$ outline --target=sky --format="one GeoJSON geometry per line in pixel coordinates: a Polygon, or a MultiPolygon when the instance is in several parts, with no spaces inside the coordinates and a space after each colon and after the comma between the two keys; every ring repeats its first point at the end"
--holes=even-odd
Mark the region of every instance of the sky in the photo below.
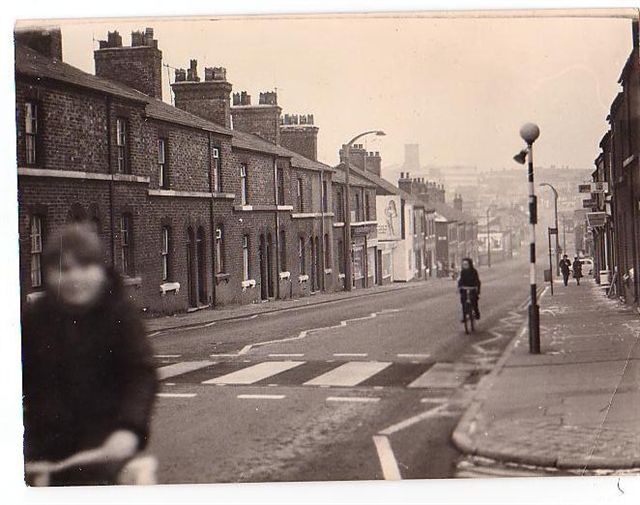
{"type": "MultiPolygon", "coordinates": [[[[380,151],[385,166],[403,163],[405,143],[420,143],[421,164],[429,166],[472,165],[482,170],[513,167],[512,157],[523,145],[517,131],[525,121],[537,122],[542,132],[535,146],[535,164],[589,168],[598,153],[598,142],[607,129],[606,119],[610,104],[620,88],[617,81],[631,48],[631,20],[622,18],[556,17],[516,18],[494,17],[443,17],[381,14],[328,16],[183,18],[89,20],[62,22],[64,61],[93,73],[93,50],[110,29],[121,32],[124,44],[130,44],[130,31],[153,26],[165,63],[173,67],[187,67],[190,59],[196,58],[202,79],[205,66],[224,66],[235,91],[247,90],[256,103],[260,91],[276,89],[283,113],[314,113],[319,132],[319,160],[335,164],[339,146],[363,130],[383,129],[387,136],[362,139],[368,150],[380,151]]],[[[163,68],[164,101],[171,101],[169,82],[174,70],[163,68]]]]}

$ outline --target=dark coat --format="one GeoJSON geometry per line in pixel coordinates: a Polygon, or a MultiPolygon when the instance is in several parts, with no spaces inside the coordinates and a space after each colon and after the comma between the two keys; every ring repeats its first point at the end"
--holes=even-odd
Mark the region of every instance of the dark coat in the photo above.
{"type": "Polygon", "coordinates": [[[573,265],[573,274],[574,278],[579,278],[583,277],[582,270],[582,263],[578,260],[574,260],[573,265]]]}
{"type": "Polygon", "coordinates": [[[568,259],[562,259],[560,262],[560,268],[563,275],[568,277],[570,274],[571,265],[571,261],[568,259]]]}
{"type": "Polygon", "coordinates": [[[477,270],[472,266],[467,269],[461,269],[460,276],[458,280],[458,288],[465,287],[477,287],[477,294],[480,295],[481,282],[477,270]]]}
{"type": "Polygon", "coordinates": [[[118,275],[109,273],[109,288],[99,302],[85,313],[75,316],[63,310],[53,296],[46,295],[22,314],[23,393],[24,397],[25,460],[60,460],[76,452],[100,445],[110,433],[118,429],[131,430],[139,436],[141,450],[146,445],[152,408],[157,390],[157,379],[151,348],[145,337],[143,324],[134,306],[125,298],[118,275]]]}

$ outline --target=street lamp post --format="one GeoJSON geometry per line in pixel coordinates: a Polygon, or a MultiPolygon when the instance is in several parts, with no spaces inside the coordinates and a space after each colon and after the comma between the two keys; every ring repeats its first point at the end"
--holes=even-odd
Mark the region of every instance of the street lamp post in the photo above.
{"type": "Polygon", "coordinates": [[[486,211],[487,225],[487,260],[488,268],[491,268],[491,244],[489,217],[490,211],[490,207],[488,207],[486,211]]]}
{"type": "Polygon", "coordinates": [[[554,196],[554,224],[556,232],[555,237],[555,249],[556,271],[558,276],[560,275],[559,262],[559,239],[558,216],[558,193],[556,189],[552,184],[548,183],[541,183],[540,185],[541,187],[546,186],[550,188],[553,192],[554,196]]]}
{"type": "Polygon", "coordinates": [[[529,314],[529,351],[533,354],[540,354],[540,332],[539,307],[537,297],[536,266],[535,228],[537,221],[537,202],[535,193],[534,178],[533,151],[533,144],[539,136],[540,132],[539,127],[532,123],[527,123],[520,128],[520,137],[527,143],[527,148],[523,150],[514,157],[514,160],[523,165],[528,157],[528,178],[529,200],[530,234],[530,291],[529,314]]]}
{"type": "Polygon", "coordinates": [[[369,134],[374,134],[377,136],[385,136],[384,132],[380,130],[370,130],[357,135],[347,143],[343,145],[343,159],[345,167],[345,190],[346,210],[344,218],[344,244],[345,276],[345,291],[351,291],[353,282],[352,263],[351,224],[350,203],[350,148],[355,141],[369,134]]]}

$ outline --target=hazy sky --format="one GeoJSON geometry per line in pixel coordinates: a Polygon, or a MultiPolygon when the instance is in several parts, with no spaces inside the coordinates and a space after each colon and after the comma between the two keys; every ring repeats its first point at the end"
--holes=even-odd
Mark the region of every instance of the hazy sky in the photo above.
{"type": "MultiPolygon", "coordinates": [[[[279,103],[285,113],[313,113],[319,128],[319,160],[335,164],[339,146],[361,130],[384,129],[388,136],[365,141],[369,150],[381,150],[384,166],[402,162],[404,143],[420,143],[422,164],[431,165],[467,164],[485,168],[513,167],[512,157],[522,146],[517,130],[524,121],[537,121],[542,133],[536,145],[536,164],[590,168],[598,152],[598,141],[607,129],[606,119],[611,101],[619,90],[617,80],[631,48],[631,22],[627,19],[585,18],[421,18],[361,15],[357,16],[275,19],[245,18],[200,19],[111,20],[62,22],[65,61],[93,73],[93,50],[109,30],[119,29],[126,45],[130,43],[130,30],[153,26],[165,63],[174,67],[188,67],[189,59],[196,58],[202,79],[205,66],[225,66],[234,91],[247,90],[256,104],[259,92],[277,88],[279,103]]],[[[165,101],[170,101],[167,68],[163,72],[165,101]]]]}

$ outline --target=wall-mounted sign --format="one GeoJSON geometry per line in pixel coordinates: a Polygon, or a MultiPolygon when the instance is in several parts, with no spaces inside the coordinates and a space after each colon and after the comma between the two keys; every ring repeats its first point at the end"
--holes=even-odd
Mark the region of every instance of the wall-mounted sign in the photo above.
{"type": "Polygon", "coordinates": [[[401,228],[401,204],[400,197],[396,195],[382,195],[376,196],[377,226],[377,234],[379,240],[400,240],[402,231],[401,228]]]}
{"type": "Polygon", "coordinates": [[[594,212],[590,213],[587,213],[587,217],[588,225],[593,228],[595,227],[604,226],[606,222],[607,216],[606,212],[594,212]]]}
{"type": "Polygon", "coordinates": [[[579,184],[578,189],[579,193],[595,193],[597,194],[608,193],[608,182],[593,182],[586,184],[579,184]]]}
{"type": "Polygon", "coordinates": [[[591,199],[584,199],[582,202],[584,208],[588,209],[593,208],[597,205],[596,204],[595,200],[591,199]]]}

